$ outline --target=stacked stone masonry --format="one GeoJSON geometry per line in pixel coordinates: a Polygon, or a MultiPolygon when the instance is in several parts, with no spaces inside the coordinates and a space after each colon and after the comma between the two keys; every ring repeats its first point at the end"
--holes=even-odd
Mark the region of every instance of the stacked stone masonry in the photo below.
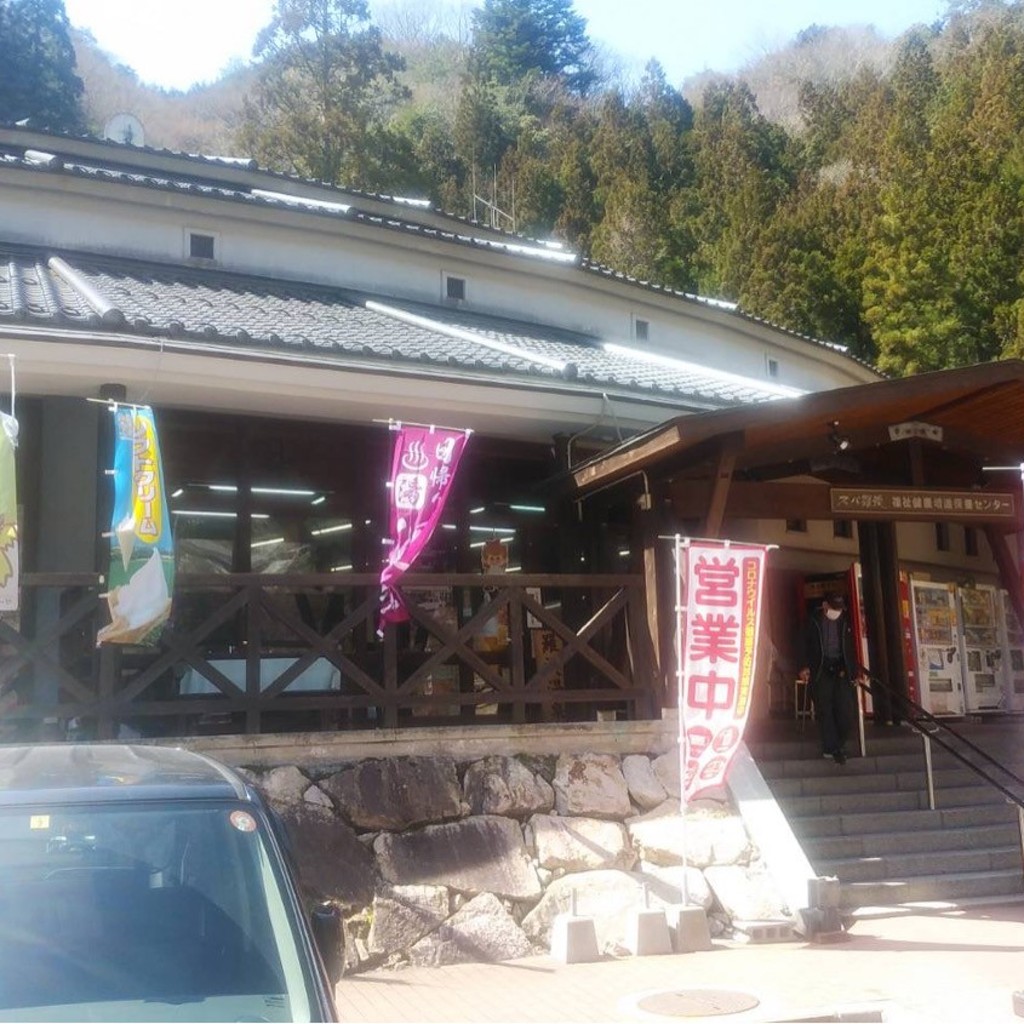
{"type": "Polygon", "coordinates": [[[678,755],[673,750],[659,756],[595,754],[492,756],[462,764],[444,757],[408,757],[367,760],[307,774],[293,766],[245,772],[283,818],[291,834],[306,899],[329,900],[343,909],[348,972],[388,965],[439,965],[470,961],[499,961],[548,951],[554,917],[572,910],[594,918],[600,951],[614,955],[625,954],[631,912],[646,906],[699,905],[707,911],[712,935],[730,935],[733,921],[778,920],[788,914],[726,793],[692,803],[684,821],[679,814],[678,755]]]}

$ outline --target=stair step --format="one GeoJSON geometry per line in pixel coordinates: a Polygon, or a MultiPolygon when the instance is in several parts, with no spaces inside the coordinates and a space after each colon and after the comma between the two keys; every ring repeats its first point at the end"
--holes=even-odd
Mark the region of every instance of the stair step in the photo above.
{"type": "Polygon", "coordinates": [[[815,868],[821,875],[838,877],[842,883],[878,881],[894,878],[908,879],[913,877],[946,875],[957,876],[970,873],[989,872],[1015,869],[1024,877],[1020,844],[989,849],[946,850],[940,849],[924,853],[902,854],[821,861],[815,862],[815,868]]]}
{"type": "MultiPolygon", "coordinates": [[[[927,790],[927,777],[924,771],[875,772],[847,771],[853,761],[841,766],[826,762],[824,773],[799,777],[771,779],[768,783],[776,798],[860,792],[921,792],[927,790]]],[[[941,770],[933,772],[933,784],[937,790],[949,791],[971,788],[977,784],[977,776],[967,768],[941,770]]],[[[1001,796],[994,788],[984,785],[986,791],[1001,796]]]]}
{"type": "MultiPolygon", "coordinates": [[[[816,730],[809,725],[807,731],[800,739],[759,741],[755,738],[748,739],[747,746],[755,760],[767,762],[791,759],[806,759],[821,756],[821,742],[816,730]]],[[[923,741],[920,735],[908,727],[907,731],[901,730],[883,739],[872,738],[867,741],[867,753],[872,756],[907,754],[921,755],[923,741]]],[[[855,733],[848,745],[852,748],[857,748],[857,738],[855,733]]]]}
{"type": "Polygon", "coordinates": [[[1007,798],[1001,791],[989,785],[983,783],[978,785],[960,786],[936,788],[935,793],[936,806],[945,808],[976,806],[986,804],[1007,804],[1007,798]]]}
{"type": "Polygon", "coordinates": [[[801,839],[828,836],[854,836],[884,832],[899,833],[911,830],[963,829],[982,825],[1016,823],[1017,815],[1015,805],[1005,804],[986,804],[976,807],[964,807],[928,810],[862,812],[825,816],[788,816],[794,833],[801,839]]]}
{"type": "MultiPolygon", "coordinates": [[[[922,752],[913,753],[901,754],[888,756],[870,756],[866,757],[852,756],[842,768],[843,774],[871,775],[923,769],[924,760],[922,752]]],[[[835,764],[817,755],[812,757],[759,762],[759,767],[764,777],[770,784],[779,779],[799,778],[822,775],[823,770],[831,770],[834,774],[835,764]]]]}
{"type": "Polygon", "coordinates": [[[802,846],[812,862],[859,857],[876,857],[894,854],[925,852],[936,850],[973,849],[986,849],[1013,845],[1019,842],[1019,828],[1013,821],[1002,824],[982,825],[968,828],[902,831],[865,834],[815,837],[803,839],[802,846]]]}
{"type": "Polygon", "coordinates": [[[884,881],[856,882],[841,885],[841,907],[848,910],[868,906],[891,906],[903,903],[934,901],[948,901],[973,897],[1018,895],[1024,891],[1024,873],[1019,867],[1014,870],[1001,870],[948,875],[919,876],[908,878],[895,878],[884,881]]]}
{"type": "Polygon", "coordinates": [[[855,792],[821,795],[777,798],[778,803],[788,817],[804,817],[814,815],[832,816],[850,813],[865,813],[889,811],[913,811],[921,809],[927,802],[926,794],[915,792],[855,792]]]}

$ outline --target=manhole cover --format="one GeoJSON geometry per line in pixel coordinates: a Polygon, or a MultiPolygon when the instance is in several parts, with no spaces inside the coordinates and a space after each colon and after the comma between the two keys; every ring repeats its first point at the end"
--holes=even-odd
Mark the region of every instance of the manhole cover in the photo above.
{"type": "Polygon", "coordinates": [[[679,1018],[702,1017],[740,1013],[755,1008],[760,1004],[758,999],[745,993],[722,990],[700,989],[685,989],[657,992],[645,996],[636,1003],[637,1008],[650,1013],[679,1018]]]}

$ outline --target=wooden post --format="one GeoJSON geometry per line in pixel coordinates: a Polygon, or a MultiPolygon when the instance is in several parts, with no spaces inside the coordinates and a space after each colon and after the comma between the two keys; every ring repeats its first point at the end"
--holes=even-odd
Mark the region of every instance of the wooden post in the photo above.
{"type": "MultiPolygon", "coordinates": [[[[990,525],[985,527],[985,535],[998,568],[1001,582],[1009,594],[1019,622],[1024,623],[1024,595],[1021,590],[1021,581],[1016,562],[1011,552],[1005,535],[990,525]]],[[[1018,534],[1018,543],[1024,543],[1024,534],[1018,534]]]]}
{"type": "Polygon", "coordinates": [[[702,528],[702,535],[707,538],[719,538],[724,521],[725,511],[739,444],[738,438],[730,434],[723,439],[718,455],[714,481],[702,528]]]}

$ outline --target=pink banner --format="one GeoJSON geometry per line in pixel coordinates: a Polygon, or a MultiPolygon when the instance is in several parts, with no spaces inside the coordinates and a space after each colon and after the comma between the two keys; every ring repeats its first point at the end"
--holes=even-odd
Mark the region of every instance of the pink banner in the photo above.
{"type": "Polygon", "coordinates": [[[415,560],[429,541],[439,521],[470,431],[458,431],[441,428],[398,424],[396,434],[389,487],[389,553],[381,577],[382,592],[380,624],[405,621],[409,617],[394,586],[415,560]]]}
{"type": "Polygon", "coordinates": [[[679,691],[682,795],[684,804],[710,788],[722,785],[733,757],[740,744],[751,705],[759,635],[766,549],[760,546],[727,545],[711,541],[677,546],[680,591],[679,610],[679,691]]]}

